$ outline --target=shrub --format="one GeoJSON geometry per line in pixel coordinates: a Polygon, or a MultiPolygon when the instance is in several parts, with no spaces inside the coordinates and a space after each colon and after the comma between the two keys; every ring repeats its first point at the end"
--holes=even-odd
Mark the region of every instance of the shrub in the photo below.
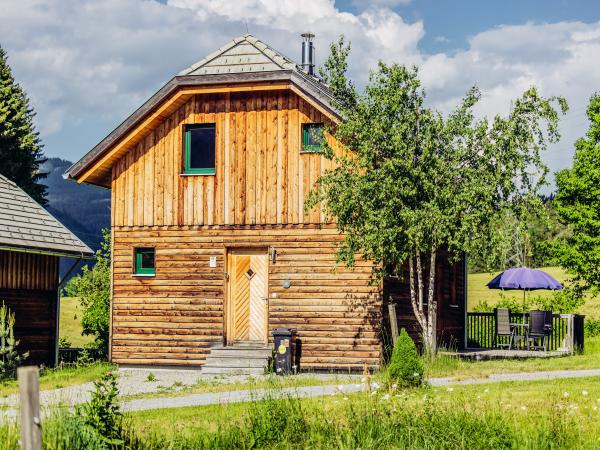
{"type": "Polygon", "coordinates": [[[593,337],[600,336],[600,319],[589,318],[585,318],[584,324],[584,328],[585,336],[588,337],[593,337]]]}
{"type": "Polygon", "coordinates": [[[60,337],[59,340],[59,348],[70,348],[72,347],[72,343],[71,342],[68,338],[64,337],[60,337]]]}
{"type": "Polygon", "coordinates": [[[83,310],[83,314],[81,322],[83,329],[82,334],[95,336],[95,345],[106,355],[108,351],[110,312],[110,230],[103,230],[103,241],[100,248],[96,253],[96,262],[92,269],[87,266],[83,267],[81,275],[72,278],[65,287],[66,294],[73,297],[79,297],[83,310]]]}
{"type": "Polygon", "coordinates": [[[117,380],[113,372],[108,372],[102,376],[99,380],[94,383],[95,387],[89,402],[81,406],[78,410],[78,416],[83,418],[84,423],[94,429],[103,439],[108,444],[112,446],[123,444],[123,416],[119,406],[117,380]]]}
{"type": "Polygon", "coordinates": [[[0,307],[0,379],[14,378],[16,373],[17,366],[23,362],[28,357],[28,353],[19,354],[16,349],[20,342],[14,338],[14,332],[15,316],[3,302],[2,307],[0,307]]]}
{"type": "Polygon", "coordinates": [[[391,381],[403,387],[410,387],[422,385],[423,379],[424,367],[422,359],[418,353],[414,342],[403,327],[400,333],[393,350],[391,359],[388,368],[388,375],[391,381]]]}

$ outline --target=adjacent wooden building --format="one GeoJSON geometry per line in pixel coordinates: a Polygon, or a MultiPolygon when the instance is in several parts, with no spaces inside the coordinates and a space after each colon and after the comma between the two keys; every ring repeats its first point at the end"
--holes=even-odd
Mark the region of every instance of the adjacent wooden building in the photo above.
{"type": "MultiPolygon", "coordinates": [[[[273,328],[296,327],[302,344],[302,367],[312,369],[358,369],[379,364],[382,353],[382,332],[385,325],[384,286],[371,284],[372,263],[360,260],[354,270],[336,264],[336,247],[343,238],[319,206],[307,211],[303,204],[318,178],[333,166],[317,150],[324,138],[336,149],[337,143],[323,132],[325,123],[339,120],[326,85],[308,71],[248,34],[236,39],[172,78],[169,82],[70,169],[65,175],[78,181],[112,189],[113,283],[112,290],[111,361],[122,364],[201,366],[214,347],[251,343],[268,346],[273,328]]],[[[443,287],[454,292],[440,291],[439,298],[459,320],[451,332],[460,335],[464,312],[463,272],[460,263],[443,287]]],[[[440,277],[448,277],[447,264],[442,264],[440,277]]]]}
{"type": "Polygon", "coordinates": [[[15,315],[15,336],[20,342],[18,348],[19,352],[30,352],[26,363],[50,366],[56,364],[59,309],[59,266],[61,256],[76,259],[93,257],[93,252],[83,243],[15,184],[0,174],[0,303],[4,303],[15,315]]]}

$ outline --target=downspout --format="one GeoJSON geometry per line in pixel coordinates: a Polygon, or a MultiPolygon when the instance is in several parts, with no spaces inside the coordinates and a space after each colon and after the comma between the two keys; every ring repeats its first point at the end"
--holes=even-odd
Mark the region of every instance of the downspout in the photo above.
{"type": "Polygon", "coordinates": [[[58,366],[59,358],[59,351],[60,311],[60,294],[63,287],[65,283],[76,268],[83,260],[85,256],[81,253],[62,279],[59,281],[57,289],[57,302],[55,322],[55,367],[58,366]]]}

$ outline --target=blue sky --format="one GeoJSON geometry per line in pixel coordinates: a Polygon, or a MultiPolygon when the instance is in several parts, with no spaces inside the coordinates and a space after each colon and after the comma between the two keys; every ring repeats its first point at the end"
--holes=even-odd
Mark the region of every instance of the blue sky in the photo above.
{"type": "Polygon", "coordinates": [[[489,116],[507,111],[511,100],[532,84],[538,86],[544,95],[564,95],[573,108],[562,124],[563,141],[549,151],[545,158],[553,171],[570,164],[573,141],[586,130],[585,107],[590,95],[600,87],[600,2],[556,0],[534,1],[360,0],[235,0],[85,0],[2,0],[0,19],[0,43],[7,52],[15,75],[27,91],[38,114],[36,121],[48,155],[74,160],[82,156],[177,72],[245,31],[247,25],[251,33],[293,58],[299,58],[300,32],[310,29],[317,34],[317,59],[323,60],[329,42],[341,34],[347,35],[353,46],[349,72],[361,85],[378,59],[419,66],[430,104],[444,112],[449,111],[471,85],[477,84],[484,94],[478,113],[489,116]]]}

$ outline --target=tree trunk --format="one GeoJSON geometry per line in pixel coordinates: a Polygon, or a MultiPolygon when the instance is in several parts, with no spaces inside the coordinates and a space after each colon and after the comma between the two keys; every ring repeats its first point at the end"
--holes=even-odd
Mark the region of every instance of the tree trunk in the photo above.
{"type": "MultiPolygon", "coordinates": [[[[409,257],[409,272],[410,294],[411,303],[415,317],[423,330],[426,326],[426,318],[423,312],[422,302],[418,303],[417,300],[417,294],[415,291],[415,269],[413,259],[413,257],[409,257]]],[[[420,294],[418,298],[421,298],[420,294]]]]}
{"type": "Polygon", "coordinates": [[[437,307],[437,303],[434,298],[435,288],[436,264],[436,251],[435,247],[432,247],[430,255],[430,264],[428,288],[428,318],[427,323],[428,327],[427,331],[428,335],[428,340],[430,344],[427,349],[431,354],[435,354],[437,345],[436,327],[437,307]]]}

